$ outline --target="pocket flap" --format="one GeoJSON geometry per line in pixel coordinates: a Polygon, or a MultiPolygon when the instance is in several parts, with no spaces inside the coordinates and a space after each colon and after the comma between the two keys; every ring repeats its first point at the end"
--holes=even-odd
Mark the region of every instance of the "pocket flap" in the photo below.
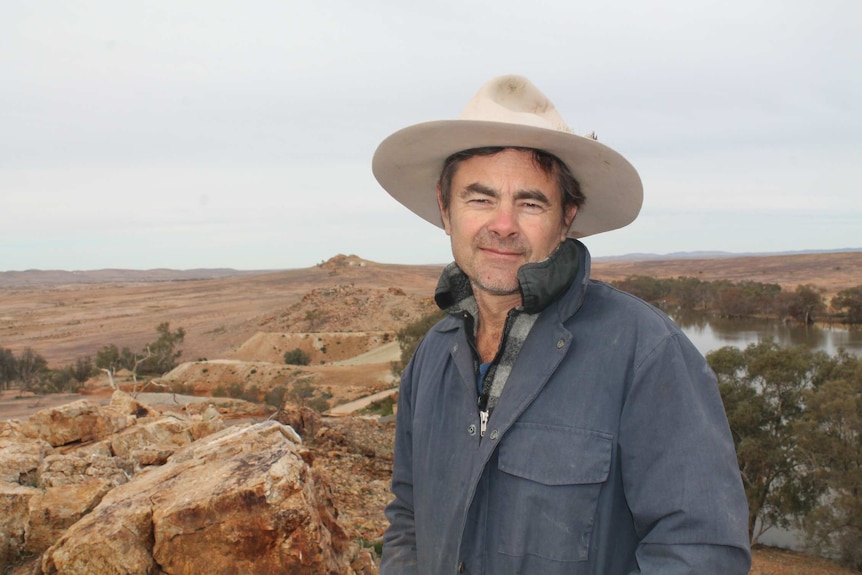
{"type": "Polygon", "coordinates": [[[548,485],[560,485],[602,483],[607,479],[611,461],[613,435],[579,428],[531,423],[515,423],[500,442],[498,468],[506,473],[548,485]]]}

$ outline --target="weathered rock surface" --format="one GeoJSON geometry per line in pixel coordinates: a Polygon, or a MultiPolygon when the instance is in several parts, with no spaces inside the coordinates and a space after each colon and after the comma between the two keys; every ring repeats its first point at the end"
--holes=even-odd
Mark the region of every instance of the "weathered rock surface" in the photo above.
{"type": "Polygon", "coordinates": [[[321,573],[353,573],[347,539],[338,524],[324,486],[303,459],[304,448],[294,430],[274,421],[249,426],[229,428],[192,444],[174,454],[165,465],[146,470],[127,483],[111,491],[94,511],[72,526],[43,557],[42,569],[45,574],[122,573],[220,574],[321,573]]]}
{"type": "Polygon", "coordinates": [[[29,503],[31,499],[40,495],[41,491],[35,488],[6,482],[0,482],[0,566],[4,566],[15,558],[23,551],[26,540],[27,531],[29,526],[29,503]]]}
{"type": "Polygon", "coordinates": [[[24,550],[29,553],[38,554],[44,551],[60,537],[66,529],[92,510],[114,486],[110,480],[99,478],[88,478],[78,483],[50,487],[29,499],[29,523],[24,550]]]}
{"type": "MultiPolygon", "coordinates": [[[[226,427],[217,409],[162,413],[117,391],[108,407],[79,402],[35,414],[29,422],[0,422],[0,572],[18,575],[145,573],[154,575],[240,573],[273,573],[371,575],[378,573],[370,549],[359,549],[356,530],[342,528],[333,501],[330,466],[314,467],[312,453],[293,428],[278,421],[226,427]]],[[[287,417],[314,440],[326,425],[310,410],[298,408],[287,417]]],[[[375,454],[367,453],[355,457],[374,459],[375,454]]]]}
{"type": "Polygon", "coordinates": [[[25,427],[24,432],[28,437],[42,439],[55,447],[77,442],[83,442],[104,438],[135,423],[135,416],[99,406],[85,400],[81,400],[60,407],[41,411],[31,416],[25,427]]]}

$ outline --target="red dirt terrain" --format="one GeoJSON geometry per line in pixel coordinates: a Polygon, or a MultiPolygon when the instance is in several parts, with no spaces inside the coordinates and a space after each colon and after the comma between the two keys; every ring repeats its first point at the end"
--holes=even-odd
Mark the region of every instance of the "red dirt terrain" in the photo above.
{"type": "MultiPolygon", "coordinates": [[[[313,268],[242,275],[221,269],[207,278],[207,270],[180,273],[162,269],[151,272],[10,272],[0,273],[0,346],[19,354],[28,347],[45,357],[51,367],[59,367],[96,352],[108,343],[137,350],[156,338],[155,327],[163,321],[186,331],[181,360],[186,362],[162,379],[165,384],[178,383],[192,387],[196,394],[207,395],[217,386],[258,384],[262,391],[304,380],[331,397],[331,405],[341,404],[394,386],[389,362],[399,357],[394,335],[400,328],[435,308],[431,296],[443,265],[409,266],[381,264],[342,254],[313,268]],[[311,360],[308,366],[285,366],[283,352],[297,348],[304,350],[311,360]]],[[[593,263],[593,277],[611,281],[635,274],[659,277],[693,276],[705,280],[750,280],[780,284],[785,290],[811,283],[824,289],[828,298],[842,289],[862,285],[862,252],[794,255],[622,261],[606,260],[593,263]]],[[[386,477],[393,427],[356,419],[356,426],[345,421],[344,441],[365,445],[352,460],[337,452],[321,454],[320,462],[338,479],[333,493],[337,503],[357,534],[374,539],[385,526],[381,505],[387,500],[386,477]],[[380,453],[372,470],[362,452],[371,442],[380,453]]],[[[849,575],[852,571],[841,569],[829,562],[800,554],[768,549],[756,549],[752,575],[849,575]]],[[[8,392],[0,396],[0,418],[24,418],[36,410],[81,397],[16,398],[8,392]]]]}
{"type": "MultiPolygon", "coordinates": [[[[154,270],[154,281],[146,281],[148,272],[126,272],[135,281],[123,281],[123,271],[59,273],[33,272],[0,272],[0,345],[18,354],[28,347],[41,354],[53,366],[68,364],[111,343],[136,350],[155,338],[155,327],[168,320],[173,330],[182,326],[186,332],[182,360],[231,357],[256,332],[394,332],[419,314],[434,307],[431,298],[442,265],[409,266],[374,263],[343,254],[312,268],[207,279],[169,280],[167,270],[154,270]]],[[[823,288],[829,298],[840,290],[862,284],[862,251],[791,255],[652,260],[601,260],[593,263],[593,277],[613,281],[633,274],[660,277],[694,276],[704,280],[750,280],[780,284],[787,291],[807,282],[823,288]]]]}

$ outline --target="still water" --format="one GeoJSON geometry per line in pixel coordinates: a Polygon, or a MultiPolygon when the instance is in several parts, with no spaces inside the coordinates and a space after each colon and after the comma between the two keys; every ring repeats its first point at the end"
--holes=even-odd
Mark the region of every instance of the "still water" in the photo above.
{"type": "Polygon", "coordinates": [[[789,325],[773,320],[745,319],[732,319],[709,317],[703,315],[671,314],[672,318],[700,351],[704,354],[724,346],[732,346],[744,348],[753,343],[757,343],[767,338],[771,338],[781,346],[804,345],[815,350],[822,350],[833,356],[840,347],[856,355],[862,356],[862,330],[858,327],[850,329],[843,326],[805,326],[789,325]]]}
{"type": "MultiPolygon", "coordinates": [[[[728,319],[709,317],[703,315],[671,314],[672,318],[703,354],[725,346],[744,348],[753,343],[757,343],[767,338],[771,338],[780,345],[785,346],[804,345],[814,350],[821,350],[833,355],[841,348],[858,356],[862,356],[862,329],[855,327],[851,329],[841,326],[803,326],[787,325],[775,320],[741,319],[728,319]]],[[[799,531],[773,528],[760,537],[760,542],[769,545],[800,550],[802,538],[799,531]]]]}

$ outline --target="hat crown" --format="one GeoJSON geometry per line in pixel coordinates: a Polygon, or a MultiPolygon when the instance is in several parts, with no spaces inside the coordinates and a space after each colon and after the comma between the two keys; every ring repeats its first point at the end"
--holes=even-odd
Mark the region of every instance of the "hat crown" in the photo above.
{"type": "Polygon", "coordinates": [[[515,75],[507,75],[495,78],[484,84],[463,110],[460,120],[468,120],[502,122],[536,127],[570,133],[571,131],[550,100],[534,85],[526,77],[515,75]]]}

